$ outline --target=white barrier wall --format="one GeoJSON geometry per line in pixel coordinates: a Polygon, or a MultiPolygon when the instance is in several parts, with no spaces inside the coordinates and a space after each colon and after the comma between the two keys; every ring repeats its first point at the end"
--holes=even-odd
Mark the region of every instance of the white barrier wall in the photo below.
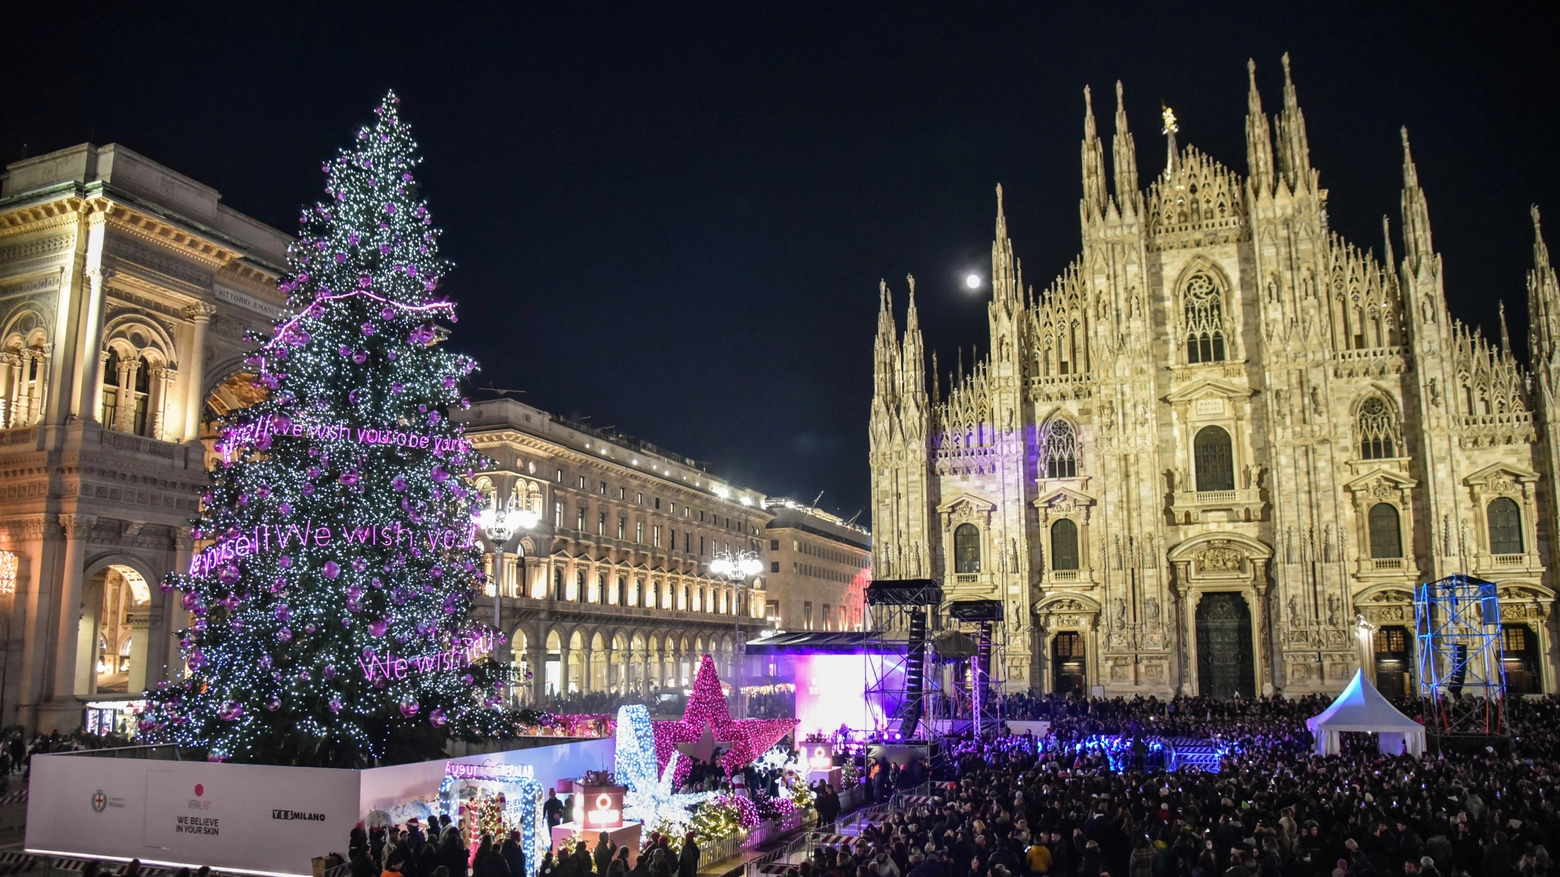
{"type": "Polygon", "coordinates": [[[359,817],[359,781],[356,771],[60,755],[33,756],[25,842],[28,850],[70,853],[286,874],[311,874],[311,857],[345,846],[346,836],[359,817]]]}
{"type": "Polygon", "coordinates": [[[546,788],[591,769],[611,769],[616,745],[608,738],[357,771],[94,756],[83,754],[33,756],[26,833],[26,849],[247,871],[264,874],[311,875],[313,858],[334,851],[345,854],[349,832],[369,811],[437,793],[448,762],[532,765],[535,778],[546,788]]]}

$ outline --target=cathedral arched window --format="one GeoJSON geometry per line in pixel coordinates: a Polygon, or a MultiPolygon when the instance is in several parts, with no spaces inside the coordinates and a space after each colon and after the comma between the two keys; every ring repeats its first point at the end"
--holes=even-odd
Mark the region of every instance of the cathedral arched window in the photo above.
{"type": "Polygon", "coordinates": [[[973,524],[965,523],[958,526],[954,531],[955,571],[959,574],[974,574],[980,572],[981,555],[980,536],[979,529],[973,524]]]}
{"type": "Polygon", "coordinates": [[[566,599],[564,572],[561,567],[555,567],[553,579],[553,600],[562,601],[566,599]]]}
{"type": "Polygon", "coordinates": [[[1079,570],[1079,536],[1077,524],[1071,519],[1064,518],[1055,522],[1050,528],[1051,554],[1051,570],[1079,570]]]}
{"type": "Polygon", "coordinates": [[[1197,492],[1234,490],[1234,472],[1232,446],[1229,434],[1219,426],[1207,426],[1198,432],[1194,440],[1193,450],[1197,492]]]}
{"type": "Polygon", "coordinates": [[[1222,295],[1218,287],[1207,274],[1197,273],[1189,280],[1183,294],[1186,337],[1187,361],[1192,364],[1224,361],[1226,357],[1222,295]]]}
{"type": "Polygon", "coordinates": [[[1374,396],[1361,403],[1358,416],[1358,424],[1361,459],[1391,458],[1398,455],[1401,445],[1396,415],[1385,400],[1378,396],[1374,396]]]}
{"type": "Polygon", "coordinates": [[[1487,519],[1489,538],[1489,550],[1492,555],[1511,555],[1524,553],[1521,514],[1517,505],[1512,499],[1505,497],[1498,497],[1487,505],[1487,519]]]}
{"type": "Polygon", "coordinates": [[[1378,559],[1402,557],[1402,551],[1400,517],[1397,509],[1389,503],[1376,503],[1368,512],[1368,521],[1371,557],[1378,559]]]}
{"type": "Polygon", "coordinates": [[[1045,478],[1071,478],[1077,476],[1077,443],[1075,430],[1070,422],[1058,418],[1052,420],[1045,425],[1040,451],[1040,466],[1045,478]]]}

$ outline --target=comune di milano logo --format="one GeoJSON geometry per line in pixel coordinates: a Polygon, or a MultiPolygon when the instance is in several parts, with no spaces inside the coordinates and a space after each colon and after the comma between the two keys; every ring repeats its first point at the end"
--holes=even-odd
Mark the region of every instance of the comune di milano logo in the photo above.
{"type": "Polygon", "coordinates": [[[275,820],[296,820],[320,822],[325,821],[325,814],[317,812],[306,812],[287,809],[272,809],[272,818],[275,820]]]}

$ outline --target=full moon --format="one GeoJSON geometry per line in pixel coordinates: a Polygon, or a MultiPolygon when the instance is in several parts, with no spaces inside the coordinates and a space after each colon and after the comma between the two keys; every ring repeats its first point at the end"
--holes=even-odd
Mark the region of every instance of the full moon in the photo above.
{"type": "Polygon", "coordinates": [[[981,278],[978,274],[970,273],[965,279],[966,287],[972,290],[980,288],[981,282],[981,278]]]}

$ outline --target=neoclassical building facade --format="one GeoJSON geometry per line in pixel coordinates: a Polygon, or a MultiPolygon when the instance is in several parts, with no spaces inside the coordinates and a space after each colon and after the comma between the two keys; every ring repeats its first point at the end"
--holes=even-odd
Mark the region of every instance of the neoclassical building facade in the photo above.
{"type": "MultiPolygon", "coordinates": [[[[711,573],[710,562],[720,553],[763,552],[765,527],[774,516],[764,510],[764,495],[713,476],[701,463],[622,434],[604,432],[507,398],[481,402],[457,414],[474,446],[493,460],[496,468],[479,476],[479,487],[490,496],[531,509],[538,517],[533,527],[516,531],[500,546],[484,541],[490,573],[497,547],[504,551],[500,573],[492,578],[499,592],[497,623],[508,637],[515,679],[530,681],[511,688],[519,702],[541,703],[553,695],[588,692],[647,692],[690,687],[702,654],[713,654],[724,682],[735,682],[739,635],[749,640],[765,627],[768,576],[761,574],[741,585],[711,573]]],[[[477,602],[488,613],[493,602],[491,593],[477,602]]]]}
{"type": "Polygon", "coordinates": [[[1173,113],[1165,112],[1166,167],[1142,181],[1118,83],[1111,177],[1087,90],[1082,148],[1081,254],[1043,291],[1025,286],[998,195],[987,354],[942,385],[934,355],[929,376],[912,286],[902,333],[886,285],[882,287],[870,427],[875,569],[886,578],[938,577],[950,599],[999,599],[1006,604],[1005,684],[1011,690],[1234,695],[1336,691],[1362,666],[1384,691],[1398,694],[1414,685],[1414,584],[1462,572],[1499,583],[1508,682],[1514,692],[1553,692],[1556,684],[1553,559],[1560,466],[1560,290],[1535,215],[1534,267],[1529,275],[1530,361],[1517,362],[1507,337],[1490,340],[1449,313],[1423,192],[1404,132],[1401,219],[1372,252],[1332,232],[1286,55],[1281,111],[1266,115],[1250,64],[1244,176],[1178,140],[1173,113]]]}
{"type": "Polygon", "coordinates": [[[216,412],[250,401],[242,369],[245,331],[266,330],[284,302],[275,287],[290,238],[222,204],[218,192],[118,145],[82,145],[10,164],[0,184],[0,554],[16,578],[0,582],[0,638],[4,642],[0,722],[43,731],[80,728],[88,702],[127,700],[179,668],[176,607],[156,586],[164,574],[189,560],[188,523],[207,478],[201,434],[216,412]]]}

